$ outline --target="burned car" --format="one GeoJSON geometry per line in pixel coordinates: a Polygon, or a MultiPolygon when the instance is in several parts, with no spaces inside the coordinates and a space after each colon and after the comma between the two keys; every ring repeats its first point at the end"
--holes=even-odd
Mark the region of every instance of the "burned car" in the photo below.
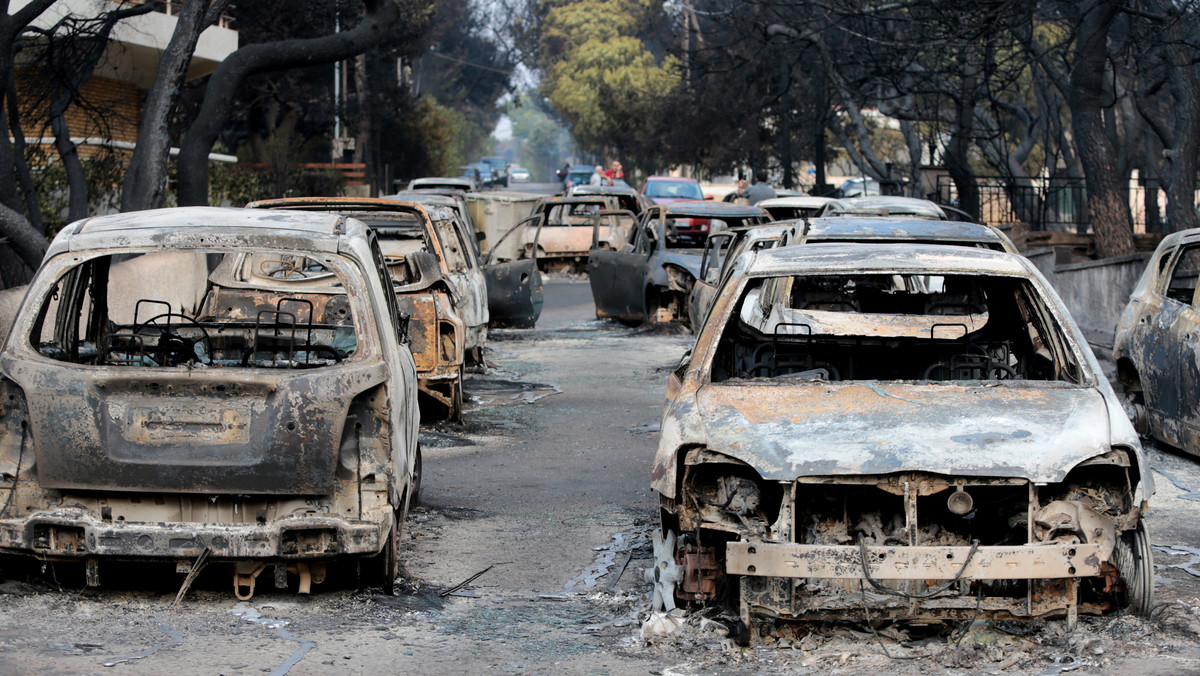
{"type": "Polygon", "coordinates": [[[401,312],[410,318],[411,349],[418,368],[418,387],[422,397],[423,418],[462,421],[462,375],[466,355],[481,352],[486,339],[487,307],[485,283],[472,249],[453,225],[453,212],[443,207],[425,207],[386,199],[313,197],[264,200],[251,203],[248,208],[327,211],[358,219],[374,230],[384,255],[401,312]]]}
{"type": "Polygon", "coordinates": [[[606,249],[617,249],[624,241],[637,218],[630,212],[620,210],[619,201],[615,196],[590,195],[574,197],[549,197],[538,200],[531,211],[531,215],[543,215],[543,227],[536,234],[531,228],[524,231],[521,243],[523,257],[530,258],[535,254],[540,261],[539,269],[568,269],[585,266],[593,237],[596,218],[605,211],[621,211],[619,217],[601,218],[598,242],[606,249]]]}
{"type": "Polygon", "coordinates": [[[834,199],[827,197],[802,195],[791,197],[778,197],[761,200],[755,205],[768,211],[773,219],[778,221],[816,217],[823,207],[834,199]]]}
{"type": "Polygon", "coordinates": [[[1113,352],[1119,381],[1123,387],[1127,408],[1138,430],[1193,455],[1200,455],[1200,405],[1195,394],[1200,386],[1200,361],[1197,357],[1200,323],[1200,298],[1197,294],[1197,278],[1200,273],[1200,228],[1168,234],[1156,249],[1121,315],[1116,328],[1113,352]]]}
{"type": "Polygon", "coordinates": [[[65,227],[52,242],[0,352],[0,381],[5,401],[0,427],[1,552],[84,564],[88,585],[100,584],[101,561],[148,560],[174,564],[179,570],[227,564],[238,598],[250,598],[261,573],[283,588],[293,573],[302,593],[323,580],[330,560],[355,558],[390,589],[399,569],[399,533],[419,487],[415,367],[378,243],[366,224],[336,215],[183,207],[85,219],[65,227]]]}
{"type": "Polygon", "coordinates": [[[682,201],[654,206],[645,211],[623,245],[615,250],[602,247],[597,236],[588,257],[588,276],[598,318],[611,318],[628,323],[679,323],[689,326],[688,299],[693,284],[698,275],[704,246],[710,232],[742,228],[767,222],[769,215],[758,207],[699,201],[682,201]]]}
{"type": "Polygon", "coordinates": [[[940,205],[929,200],[899,196],[888,196],[874,195],[832,200],[821,207],[817,215],[823,217],[860,216],[905,217],[923,219],[948,220],[947,215],[940,205]]]}
{"type": "Polygon", "coordinates": [[[573,186],[569,191],[569,196],[610,196],[617,200],[618,208],[630,211],[637,215],[654,204],[654,202],[626,184],[609,186],[605,185],[595,186],[587,184],[573,186]]]}
{"type": "Polygon", "coordinates": [[[1152,487],[1142,448],[1111,387],[1061,301],[1027,259],[1008,253],[952,246],[817,243],[762,250],[723,288],[691,351],[671,375],[651,484],[660,497],[662,528],[656,543],[656,600],[666,608],[689,602],[727,602],[737,609],[747,633],[753,618],[814,619],[939,619],[1076,617],[1126,607],[1145,614],[1151,607],[1154,568],[1143,518],[1152,487]]]}
{"type": "MultiPolygon", "coordinates": [[[[782,220],[774,224],[731,230],[713,235],[706,244],[699,275],[692,289],[689,300],[689,311],[693,326],[699,326],[709,309],[719,287],[733,274],[734,263],[744,251],[765,249],[777,245],[814,242],[909,243],[929,243],[973,247],[1019,253],[1010,239],[995,227],[976,223],[898,218],[844,216],[836,218],[782,220]]],[[[764,199],[758,206],[771,210],[764,199]]]]}

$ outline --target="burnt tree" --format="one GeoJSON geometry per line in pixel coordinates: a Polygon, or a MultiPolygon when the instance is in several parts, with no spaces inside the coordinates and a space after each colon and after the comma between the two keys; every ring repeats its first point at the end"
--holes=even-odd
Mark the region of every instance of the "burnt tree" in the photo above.
{"type": "Polygon", "coordinates": [[[184,137],[178,159],[179,184],[178,201],[181,206],[206,205],[208,201],[208,156],[230,114],[238,88],[247,77],[259,73],[287,68],[312,66],[344,59],[359,54],[380,42],[400,16],[400,10],[393,0],[365,0],[366,12],[361,22],[351,30],[318,37],[286,40],[248,45],[239,49],[222,62],[208,81],[199,113],[184,137]]]}

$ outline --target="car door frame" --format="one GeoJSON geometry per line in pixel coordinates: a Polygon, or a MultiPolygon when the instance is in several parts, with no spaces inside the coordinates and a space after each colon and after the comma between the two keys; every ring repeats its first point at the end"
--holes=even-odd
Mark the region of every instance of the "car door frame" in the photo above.
{"type": "Polygon", "coordinates": [[[544,296],[542,279],[537,267],[537,242],[545,221],[544,214],[534,214],[520,221],[502,235],[480,262],[486,282],[489,314],[489,328],[533,328],[542,311],[544,296]],[[504,240],[518,232],[523,232],[530,227],[536,228],[533,243],[533,253],[531,257],[493,263],[491,259],[493,253],[499,250],[504,240]]]}
{"type": "MultiPolygon", "coordinates": [[[[661,226],[661,220],[654,217],[662,211],[655,208],[644,213],[631,232],[626,244],[617,250],[598,249],[598,223],[593,225],[593,247],[589,254],[589,280],[597,310],[597,315],[616,319],[626,322],[641,322],[644,318],[644,284],[647,261],[654,250],[647,233],[661,226]]],[[[661,242],[661,231],[656,239],[661,242]]]]}

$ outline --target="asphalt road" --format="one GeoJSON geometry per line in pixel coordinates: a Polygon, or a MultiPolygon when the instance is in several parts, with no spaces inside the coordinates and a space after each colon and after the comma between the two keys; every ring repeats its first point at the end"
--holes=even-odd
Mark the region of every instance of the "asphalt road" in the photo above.
{"type": "Polygon", "coordinates": [[[642,674],[759,673],[1039,673],[1168,674],[1200,671],[1200,550],[1195,543],[1200,514],[1200,473],[1194,460],[1152,451],[1159,491],[1152,504],[1150,529],[1158,560],[1160,606],[1152,622],[1126,616],[1083,619],[1074,634],[1055,621],[922,627],[856,624],[810,624],[781,630],[753,648],[739,649],[722,636],[723,628],[695,613],[673,636],[647,643],[639,632],[648,604],[642,570],[650,564],[649,535],[656,518],[656,499],[647,486],[666,374],[692,340],[686,333],[636,330],[595,319],[587,281],[551,280],[538,329],[494,332],[486,370],[468,374],[466,422],[423,430],[425,504],[411,513],[403,550],[408,577],[399,597],[357,588],[352,569],[336,569],[307,597],[265,586],[247,603],[233,599],[228,572],[208,570],[176,609],[172,607],[181,576],[173,570],[102,567],[103,588],[85,589],[78,571],[50,564],[28,568],[0,562],[0,673],[119,674],[536,673],[642,674]]]}

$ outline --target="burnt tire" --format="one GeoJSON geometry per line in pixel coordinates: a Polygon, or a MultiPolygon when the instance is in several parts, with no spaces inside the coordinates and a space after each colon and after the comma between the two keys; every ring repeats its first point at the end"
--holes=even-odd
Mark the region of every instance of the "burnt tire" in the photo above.
{"type": "Polygon", "coordinates": [[[463,385],[464,367],[460,365],[457,377],[452,385],[451,392],[451,398],[452,402],[449,414],[448,419],[459,424],[463,423],[463,410],[464,406],[463,385]]]}
{"type": "Polygon", "coordinates": [[[418,506],[420,503],[421,491],[422,457],[421,449],[418,443],[415,457],[411,482],[409,506],[418,506]]]}
{"type": "Polygon", "coordinates": [[[383,551],[379,555],[382,577],[382,585],[384,593],[388,595],[395,595],[397,583],[401,580],[399,552],[400,548],[400,537],[403,527],[403,514],[398,512],[394,523],[389,532],[383,551]]]}
{"type": "Polygon", "coordinates": [[[1144,617],[1149,616],[1153,603],[1154,571],[1152,550],[1143,518],[1139,518],[1136,528],[1121,534],[1114,548],[1112,562],[1116,568],[1123,587],[1118,599],[1119,606],[1133,613],[1144,617]]]}

